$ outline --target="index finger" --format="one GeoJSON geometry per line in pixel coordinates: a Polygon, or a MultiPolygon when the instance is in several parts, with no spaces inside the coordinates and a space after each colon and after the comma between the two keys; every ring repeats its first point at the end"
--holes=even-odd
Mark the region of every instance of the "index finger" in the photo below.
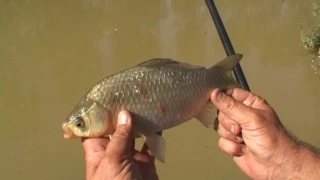
{"type": "Polygon", "coordinates": [[[240,88],[232,88],[234,89],[230,89],[226,91],[226,94],[229,95],[238,101],[242,102],[243,101],[250,95],[250,92],[240,88]]]}
{"type": "Polygon", "coordinates": [[[81,138],[82,144],[85,154],[92,154],[100,152],[104,152],[108,144],[109,140],[108,138],[81,138]]]}
{"type": "Polygon", "coordinates": [[[211,100],[214,105],[222,112],[229,117],[234,120],[241,125],[248,123],[248,119],[256,117],[256,111],[253,109],[243,104],[243,102],[254,102],[254,98],[252,101],[252,97],[247,93],[239,94],[236,100],[234,97],[230,97],[235,95],[236,91],[230,92],[228,92],[232,94],[229,96],[224,93],[218,89],[216,89],[212,92],[211,96],[211,100]]]}
{"type": "Polygon", "coordinates": [[[230,89],[225,93],[230,96],[236,100],[239,101],[245,105],[249,107],[256,108],[254,109],[269,110],[270,108],[270,107],[267,101],[259,96],[253,93],[243,89],[239,88],[233,88],[235,89],[230,89]]]}
{"type": "Polygon", "coordinates": [[[104,156],[105,152],[105,150],[109,142],[109,139],[105,138],[82,138],[82,145],[85,153],[86,171],[86,179],[91,179],[101,160],[104,156]]]}

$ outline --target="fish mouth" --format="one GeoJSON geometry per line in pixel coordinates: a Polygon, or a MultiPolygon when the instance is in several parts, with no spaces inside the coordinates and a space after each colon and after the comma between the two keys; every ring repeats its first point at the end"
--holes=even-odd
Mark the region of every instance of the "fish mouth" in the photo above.
{"type": "Polygon", "coordinates": [[[65,139],[70,139],[75,137],[75,135],[70,129],[67,124],[68,123],[64,123],[63,122],[62,127],[65,133],[64,136],[65,139]]]}

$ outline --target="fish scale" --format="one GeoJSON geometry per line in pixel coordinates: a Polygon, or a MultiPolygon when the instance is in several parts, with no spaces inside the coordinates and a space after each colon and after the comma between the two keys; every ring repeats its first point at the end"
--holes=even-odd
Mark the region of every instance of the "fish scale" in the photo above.
{"type": "Polygon", "coordinates": [[[148,146],[157,159],[164,163],[165,147],[165,142],[163,138],[155,133],[180,125],[194,117],[207,127],[211,126],[216,115],[216,111],[209,99],[213,89],[218,88],[223,90],[240,86],[233,77],[231,71],[234,66],[240,61],[242,55],[236,54],[221,61],[209,68],[187,64],[169,59],[162,59],[158,58],[149,60],[139,64],[136,66],[119,72],[105,78],[92,87],[72,112],[68,119],[64,121],[63,128],[65,131],[65,137],[95,137],[112,135],[116,127],[118,113],[124,109],[130,112],[134,121],[134,130],[136,137],[142,136],[146,138],[146,142],[148,146]]]}
{"type": "Polygon", "coordinates": [[[203,106],[208,98],[209,94],[201,93],[201,90],[208,93],[209,83],[205,86],[204,82],[208,72],[203,68],[200,72],[198,68],[190,71],[186,71],[177,76],[171,71],[181,71],[178,69],[164,68],[160,70],[145,70],[139,67],[136,69],[132,69],[132,71],[139,71],[139,69],[145,73],[137,73],[141,76],[134,76],[129,70],[118,76],[113,76],[116,82],[124,82],[127,84],[119,83],[114,89],[110,79],[106,79],[102,86],[98,86],[92,94],[88,94],[88,98],[101,103],[105,106],[111,105],[109,108],[114,109],[115,113],[119,112],[122,107],[139,116],[135,120],[137,131],[141,132],[146,135],[181,123],[180,121],[188,120],[197,111],[203,106]],[[112,104],[117,104],[114,107],[108,102],[110,96],[117,93],[122,94],[112,101],[112,104]],[[101,96],[102,99],[95,99],[94,94],[104,93],[106,91],[108,95],[101,96]],[[150,87],[148,86],[147,82],[155,82],[154,86],[150,87]],[[147,95],[143,94],[141,88],[147,89],[147,95]],[[137,94],[134,87],[138,87],[141,86],[139,91],[137,94]],[[174,98],[170,97],[171,93],[175,94],[174,98]],[[173,88],[173,84],[176,84],[177,88],[173,88]],[[104,87],[109,87],[109,89],[104,90],[104,87]],[[125,89],[125,91],[118,92],[123,89],[125,89]],[[144,104],[146,106],[140,106],[140,104],[144,104]],[[197,87],[195,90],[191,90],[195,87],[197,87]],[[181,82],[185,79],[185,83],[181,82]],[[180,96],[176,96],[179,92],[180,96]],[[152,101],[148,101],[149,97],[152,101]],[[153,129],[149,127],[153,125],[153,129]],[[200,102],[199,99],[203,99],[200,102]],[[161,107],[162,105],[166,107],[161,107]]]}

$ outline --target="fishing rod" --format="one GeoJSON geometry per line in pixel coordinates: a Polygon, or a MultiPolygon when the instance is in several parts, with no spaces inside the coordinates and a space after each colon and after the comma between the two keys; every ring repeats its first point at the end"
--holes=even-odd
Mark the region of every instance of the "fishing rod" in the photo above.
{"type": "MultiPolygon", "coordinates": [[[[230,56],[235,54],[235,52],[228,35],[221,19],[218,11],[213,0],[205,0],[206,3],[211,15],[215,25],[218,32],[223,45],[227,56],[230,56]]],[[[242,70],[241,66],[239,63],[233,68],[233,72],[237,81],[245,90],[250,91],[250,89],[244,74],[242,70]]]]}

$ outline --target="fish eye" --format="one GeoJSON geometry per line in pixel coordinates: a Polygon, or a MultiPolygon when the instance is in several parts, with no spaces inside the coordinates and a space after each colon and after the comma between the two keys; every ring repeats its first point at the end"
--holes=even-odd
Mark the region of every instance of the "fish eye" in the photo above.
{"type": "Polygon", "coordinates": [[[78,127],[84,127],[85,123],[82,117],[76,117],[76,120],[75,125],[78,127]]]}

